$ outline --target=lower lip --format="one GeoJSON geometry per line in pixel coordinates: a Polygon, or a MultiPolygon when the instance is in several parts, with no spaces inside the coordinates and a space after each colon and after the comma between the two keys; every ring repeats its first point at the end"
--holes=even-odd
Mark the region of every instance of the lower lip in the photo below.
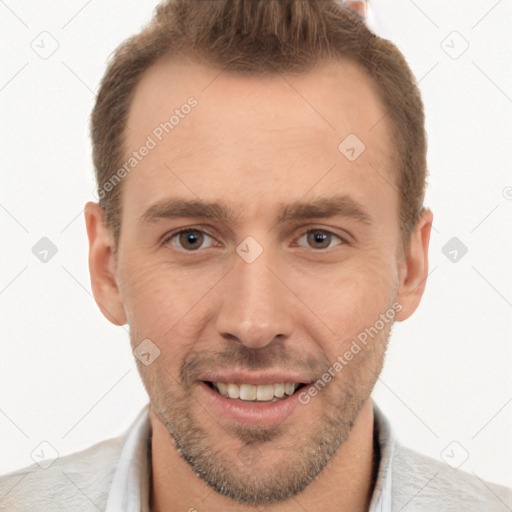
{"type": "Polygon", "coordinates": [[[301,391],[297,392],[285,399],[272,402],[252,403],[224,397],[204,382],[200,382],[198,387],[200,395],[207,404],[207,409],[212,412],[217,416],[221,416],[233,421],[250,424],[261,425],[273,425],[281,423],[296,412],[301,404],[298,398],[301,391]]]}

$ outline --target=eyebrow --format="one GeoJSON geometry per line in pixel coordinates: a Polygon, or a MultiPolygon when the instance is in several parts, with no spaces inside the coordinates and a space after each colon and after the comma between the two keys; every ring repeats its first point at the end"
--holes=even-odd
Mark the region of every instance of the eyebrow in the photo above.
{"type": "MultiPolygon", "coordinates": [[[[339,216],[351,218],[365,225],[374,224],[371,215],[365,210],[363,206],[348,195],[343,194],[334,196],[317,198],[311,201],[298,200],[288,204],[283,204],[279,206],[276,222],[278,224],[296,220],[304,220],[312,218],[325,218],[339,216]]],[[[207,202],[200,200],[188,200],[176,198],[170,198],[159,202],[149,207],[141,217],[142,223],[152,223],[162,219],[168,219],[186,217],[198,217],[225,223],[238,221],[240,217],[239,213],[227,205],[216,202],[207,202]]]]}

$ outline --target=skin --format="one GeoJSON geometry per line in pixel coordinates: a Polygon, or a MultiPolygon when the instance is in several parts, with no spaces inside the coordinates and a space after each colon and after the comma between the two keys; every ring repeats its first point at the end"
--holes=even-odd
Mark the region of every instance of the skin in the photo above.
{"type": "Polygon", "coordinates": [[[89,262],[93,294],[104,315],[116,325],[129,324],[132,349],[148,337],[160,349],[160,356],[148,367],[136,361],[151,404],[153,469],[151,510],[225,510],[318,511],[328,509],[366,511],[372,493],[373,419],[371,392],[381,370],[393,321],[386,324],[307,405],[301,405],[278,425],[243,425],[212,411],[200,391],[198,377],[208,368],[293,370],[316,381],[349,347],[358,334],[376,323],[380,315],[399,305],[394,321],[405,321],[417,308],[426,284],[432,212],[426,208],[412,235],[406,253],[399,251],[398,199],[393,172],[396,157],[387,119],[373,125],[386,114],[370,78],[352,62],[325,63],[308,73],[291,76],[243,77],[187,61],[165,58],[148,70],[138,84],[127,124],[126,141],[129,152],[139,147],[168,114],[194,96],[199,103],[123,180],[121,230],[118,250],[97,203],[86,203],[85,216],[90,246],[89,262]],[[315,217],[275,223],[279,206],[298,200],[305,202],[341,193],[351,197],[370,215],[370,225],[350,216],[315,217]],[[232,207],[238,217],[220,221],[199,217],[162,218],[145,224],[140,218],[151,205],[168,198],[217,202],[232,207]],[[337,148],[350,132],[365,142],[366,150],[352,163],[337,148]],[[235,250],[248,235],[254,238],[264,251],[253,263],[247,263],[235,250]],[[187,238],[176,236],[164,243],[165,236],[182,228],[197,228],[195,251],[189,247],[187,238]],[[307,234],[316,229],[325,235],[325,244],[307,234]]]}

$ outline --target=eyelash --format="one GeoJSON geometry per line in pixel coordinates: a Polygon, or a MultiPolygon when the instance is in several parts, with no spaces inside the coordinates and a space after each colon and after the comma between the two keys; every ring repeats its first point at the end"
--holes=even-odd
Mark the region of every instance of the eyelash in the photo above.
{"type": "MultiPolygon", "coordinates": [[[[206,235],[215,240],[215,237],[203,229],[192,227],[188,228],[184,228],[177,231],[172,232],[165,236],[162,241],[162,245],[166,245],[170,243],[173,239],[183,233],[186,233],[192,231],[196,231],[206,235]]],[[[315,231],[319,231],[327,235],[331,235],[339,239],[341,243],[336,245],[351,245],[349,241],[345,238],[330,231],[322,228],[310,228],[304,231],[298,236],[297,240],[300,240],[303,236],[315,231]]],[[[332,247],[317,249],[316,252],[325,252],[337,246],[332,247]]],[[[185,252],[193,253],[200,250],[200,249],[195,250],[177,249],[178,251],[185,252]]]]}

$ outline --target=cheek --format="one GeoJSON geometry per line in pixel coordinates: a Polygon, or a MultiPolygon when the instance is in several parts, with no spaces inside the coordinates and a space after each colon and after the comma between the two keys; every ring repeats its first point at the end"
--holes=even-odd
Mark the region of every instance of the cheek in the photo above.
{"type": "Polygon", "coordinates": [[[201,272],[181,268],[177,269],[160,260],[151,261],[148,259],[145,264],[138,264],[135,256],[121,269],[121,295],[131,330],[137,333],[137,337],[149,338],[166,350],[173,350],[172,339],[193,340],[201,327],[200,322],[195,322],[194,318],[205,318],[209,313],[204,309],[208,301],[204,299],[222,275],[214,270],[205,269],[201,272]]]}
{"type": "Polygon", "coordinates": [[[329,354],[329,358],[334,359],[350,345],[353,339],[366,329],[374,325],[377,320],[391,308],[396,296],[396,274],[393,270],[393,266],[379,257],[366,257],[358,261],[352,261],[330,273],[329,277],[321,280],[316,280],[303,287],[298,295],[305,298],[305,302],[322,322],[314,325],[320,325],[319,330],[313,334],[310,328],[313,324],[308,324],[313,339],[324,340],[324,351],[329,354]]]}
{"type": "Polygon", "coordinates": [[[181,307],[185,307],[186,299],[181,290],[173,285],[173,280],[161,273],[159,266],[153,262],[146,260],[145,264],[137,264],[137,256],[133,253],[131,259],[119,268],[120,280],[120,294],[130,327],[130,332],[137,333],[137,337],[148,338],[155,340],[180,319],[181,307]],[[179,301],[173,301],[173,297],[180,297],[179,301]]]}

